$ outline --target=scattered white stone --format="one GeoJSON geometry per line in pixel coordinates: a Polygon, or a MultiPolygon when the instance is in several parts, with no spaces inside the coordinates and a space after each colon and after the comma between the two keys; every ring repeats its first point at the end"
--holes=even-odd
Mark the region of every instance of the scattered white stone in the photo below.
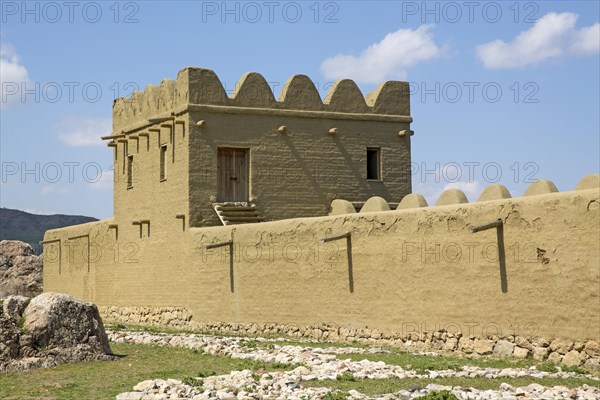
{"type": "MultiPolygon", "coordinates": [[[[118,343],[141,343],[197,349],[209,354],[265,362],[277,362],[291,365],[302,364],[289,371],[264,373],[259,377],[251,370],[233,371],[229,374],[202,378],[202,387],[194,387],[173,379],[164,380],[160,379],[143,381],[133,387],[134,392],[126,392],[117,396],[117,400],[208,399],[232,400],[237,399],[292,399],[296,400],[321,398],[332,390],[325,387],[302,387],[301,382],[317,380],[335,380],[339,374],[351,374],[355,379],[424,378],[429,379],[455,377],[484,377],[490,379],[508,377],[559,378],[587,378],[600,382],[600,378],[590,375],[582,375],[571,372],[549,372],[539,371],[535,368],[484,368],[472,366],[464,366],[461,371],[449,370],[428,371],[421,373],[414,370],[406,370],[399,366],[367,360],[356,361],[349,359],[343,360],[335,356],[352,353],[365,354],[383,353],[388,351],[376,348],[332,347],[318,347],[269,344],[265,347],[249,346],[249,342],[268,342],[268,339],[254,339],[193,334],[153,334],[145,332],[108,332],[109,340],[118,343]]],[[[354,390],[348,392],[351,399],[415,399],[433,391],[448,390],[460,399],[558,399],[564,398],[585,399],[600,399],[600,388],[586,385],[573,389],[558,386],[551,388],[536,383],[525,387],[514,387],[503,382],[497,390],[482,390],[429,384],[424,388],[416,390],[406,390],[371,398],[354,390]]],[[[490,342],[479,341],[476,345],[476,352],[492,352],[490,342]]],[[[495,352],[504,353],[513,346],[504,342],[495,352]]]]}

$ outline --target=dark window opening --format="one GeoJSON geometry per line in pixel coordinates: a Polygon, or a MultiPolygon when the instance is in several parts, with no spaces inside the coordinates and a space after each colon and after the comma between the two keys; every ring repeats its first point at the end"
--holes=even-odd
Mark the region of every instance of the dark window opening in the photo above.
{"type": "Polygon", "coordinates": [[[125,174],[127,170],[127,159],[128,149],[126,141],[123,145],[123,152],[122,173],[125,174]]]}
{"type": "Polygon", "coordinates": [[[166,164],[167,146],[165,145],[160,147],[160,179],[161,181],[166,180],[166,164]]]}
{"type": "Polygon", "coordinates": [[[127,187],[129,188],[133,187],[133,155],[129,155],[127,159],[127,187]]]}
{"type": "Polygon", "coordinates": [[[380,167],[380,148],[367,148],[367,180],[381,180],[380,167]]]}

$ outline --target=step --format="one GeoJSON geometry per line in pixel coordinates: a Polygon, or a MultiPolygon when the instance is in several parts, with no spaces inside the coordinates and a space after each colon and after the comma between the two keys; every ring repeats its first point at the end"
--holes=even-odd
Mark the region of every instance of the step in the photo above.
{"type": "Polygon", "coordinates": [[[219,211],[221,215],[228,216],[260,216],[260,213],[257,211],[219,211]]]}
{"type": "Polygon", "coordinates": [[[256,206],[215,206],[215,210],[216,209],[220,211],[254,211],[256,210],[256,206]]]}
{"type": "Polygon", "coordinates": [[[264,219],[261,215],[255,204],[251,203],[237,203],[233,202],[227,203],[213,203],[213,207],[219,218],[224,225],[244,224],[251,223],[261,223],[264,219]]]}
{"type": "Polygon", "coordinates": [[[225,217],[224,219],[229,222],[246,222],[246,221],[250,222],[254,221],[255,222],[259,222],[263,219],[260,217],[233,217],[229,218],[225,217]]]}

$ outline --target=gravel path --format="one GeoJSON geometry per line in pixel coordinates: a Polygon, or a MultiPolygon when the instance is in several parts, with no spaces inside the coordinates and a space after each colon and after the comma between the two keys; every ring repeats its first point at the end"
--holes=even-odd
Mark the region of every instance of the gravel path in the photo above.
{"type": "Polygon", "coordinates": [[[420,373],[414,370],[405,370],[399,366],[366,360],[356,361],[337,356],[350,353],[367,354],[385,353],[387,350],[377,348],[319,347],[285,345],[251,346],[252,342],[271,342],[277,340],[239,338],[189,334],[153,334],[145,332],[121,332],[108,332],[109,339],[114,342],[173,346],[201,350],[208,354],[266,362],[274,362],[301,366],[289,371],[264,373],[260,376],[248,370],[234,371],[229,374],[202,378],[198,383],[200,390],[176,380],[152,380],[141,382],[134,387],[132,392],[121,393],[116,400],[201,399],[309,399],[322,398],[332,390],[324,387],[304,388],[300,382],[318,380],[335,380],[339,374],[352,375],[355,379],[420,378],[430,379],[443,377],[482,378],[524,377],[539,378],[586,378],[598,381],[596,386],[583,385],[574,389],[558,386],[550,387],[534,384],[524,387],[514,387],[504,383],[496,390],[479,390],[471,388],[449,387],[431,384],[421,389],[400,391],[392,394],[375,397],[369,397],[355,391],[350,391],[351,398],[360,399],[410,399],[417,398],[435,390],[449,390],[461,399],[600,399],[600,378],[568,372],[544,372],[532,367],[528,369],[518,368],[485,368],[466,366],[461,370],[443,370],[420,373]]]}

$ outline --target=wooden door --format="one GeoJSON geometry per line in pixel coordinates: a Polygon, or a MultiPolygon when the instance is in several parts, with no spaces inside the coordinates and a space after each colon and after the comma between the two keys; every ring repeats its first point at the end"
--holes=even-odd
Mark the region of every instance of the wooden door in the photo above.
{"type": "Polygon", "coordinates": [[[248,189],[249,185],[248,180],[248,151],[245,149],[219,148],[217,156],[217,202],[248,202],[248,189]]]}

